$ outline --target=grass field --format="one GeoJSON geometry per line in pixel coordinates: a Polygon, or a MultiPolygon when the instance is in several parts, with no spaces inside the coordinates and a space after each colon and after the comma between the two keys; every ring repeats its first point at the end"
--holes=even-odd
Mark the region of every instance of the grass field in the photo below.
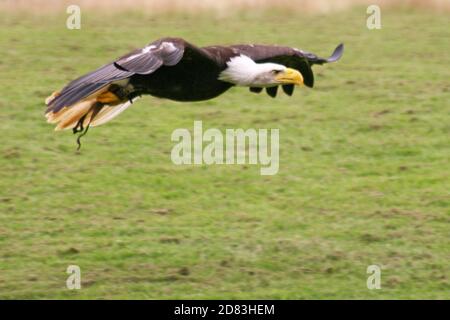
{"type": "Polygon", "coordinates": [[[218,18],[207,14],[148,16],[137,13],[110,15],[82,13],[82,30],[65,29],[66,15],[3,14],[0,23],[0,116],[2,141],[0,151],[0,298],[54,299],[95,298],[159,299],[174,298],[199,299],[221,298],[320,299],[450,298],[449,126],[450,106],[450,26],[448,14],[409,9],[393,9],[382,12],[382,30],[367,30],[365,7],[327,15],[300,15],[283,11],[239,14],[218,18]],[[45,121],[43,99],[68,81],[150,41],[166,35],[181,36],[198,45],[244,43],[271,43],[292,45],[327,57],[340,41],[347,45],[342,61],[316,69],[316,87],[312,90],[300,88],[291,99],[281,94],[275,99],[236,88],[213,101],[185,104],[145,97],[109,124],[89,131],[80,154],[76,152],[75,137],[69,132],[56,132],[45,121]],[[194,120],[202,120],[204,128],[280,128],[280,172],[274,176],[259,176],[259,166],[174,166],[170,159],[172,130],[192,127],[194,120]],[[81,266],[82,290],[66,290],[66,267],[71,264],[81,266]],[[382,265],[381,290],[366,289],[366,267],[373,264],[382,265]]]}

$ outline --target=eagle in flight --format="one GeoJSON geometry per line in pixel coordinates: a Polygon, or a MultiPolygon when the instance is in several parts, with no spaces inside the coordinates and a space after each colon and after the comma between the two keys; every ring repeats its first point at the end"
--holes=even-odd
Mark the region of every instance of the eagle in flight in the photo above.
{"type": "Polygon", "coordinates": [[[57,124],[55,130],[72,129],[74,133],[80,132],[85,133],[90,126],[98,126],[111,120],[131,105],[135,99],[145,94],[178,101],[198,101],[211,99],[220,95],[233,86],[247,86],[251,92],[258,93],[265,89],[268,95],[275,98],[279,85],[287,95],[292,95],[295,85],[305,85],[313,88],[314,78],[311,66],[315,64],[322,64],[336,61],[343,55],[343,44],[338,45],[329,58],[321,58],[314,54],[291,47],[268,45],[242,45],[198,47],[180,38],[162,38],[147,45],[72,81],[60,91],[56,91],[46,99],[46,117],[48,122],[57,124]]]}

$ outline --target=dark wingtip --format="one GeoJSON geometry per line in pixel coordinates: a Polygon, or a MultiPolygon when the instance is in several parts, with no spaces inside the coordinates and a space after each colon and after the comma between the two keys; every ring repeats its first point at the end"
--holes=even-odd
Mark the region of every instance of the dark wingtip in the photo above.
{"type": "Polygon", "coordinates": [[[330,62],[334,62],[338,60],[342,57],[344,49],[344,44],[342,43],[336,47],[334,51],[330,57],[325,60],[330,63],[330,62]]]}

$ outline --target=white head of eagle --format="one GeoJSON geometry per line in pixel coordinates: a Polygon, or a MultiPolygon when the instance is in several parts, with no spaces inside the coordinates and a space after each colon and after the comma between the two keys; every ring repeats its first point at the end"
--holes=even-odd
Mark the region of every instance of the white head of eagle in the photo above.
{"type": "Polygon", "coordinates": [[[219,74],[219,80],[232,83],[238,86],[255,87],[271,87],[286,84],[292,84],[299,85],[303,84],[303,78],[300,72],[294,69],[288,68],[284,65],[273,63],[257,63],[247,56],[242,55],[231,58],[227,63],[227,68],[219,74]]]}

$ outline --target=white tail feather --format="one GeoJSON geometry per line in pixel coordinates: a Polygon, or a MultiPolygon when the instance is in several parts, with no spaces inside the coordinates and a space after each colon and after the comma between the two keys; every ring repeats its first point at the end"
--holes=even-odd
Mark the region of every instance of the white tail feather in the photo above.
{"type": "Polygon", "coordinates": [[[100,112],[96,115],[94,119],[91,123],[90,125],[93,127],[98,126],[104,124],[108,122],[117,116],[121,113],[126,109],[131,106],[132,103],[129,101],[126,102],[112,107],[110,106],[104,106],[100,112]]]}
{"type": "MultiPolygon", "coordinates": [[[[122,103],[113,105],[103,104],[100,106],[100,110],[95,109],[99,107],[97,103],[99,101],[98,96],[103,93],[107,89],[102,89],[88,97],[70,106],[64,107],[56,113],[51,112],[51,111],[46,114],[47,122],[52,123],[57,123],[55,130],[75,129],[79,124],[80,119],[84,117],[82,127],[86,128],[88,125],[97,126],[104,124],[108,122],[117,116],[130,106],[133,103],[130,101],[126,101],[122,103]],[[94,110],[98,110],[98,113],[94,114],[94,110]]],[[[54,98],[53,96],[48,99],[54,98]]]]}
{"type": "Polygon", "coordinates": [[[90,109],[95,102],[95,100],[84,101],[80,102],[65,110],[60,114],[56,117],[52,119],[49,119],[49,122],[59,122],[55,130],[62,130],[72,128],[74,128],[81,117],[88,113],[90,109]]]}

